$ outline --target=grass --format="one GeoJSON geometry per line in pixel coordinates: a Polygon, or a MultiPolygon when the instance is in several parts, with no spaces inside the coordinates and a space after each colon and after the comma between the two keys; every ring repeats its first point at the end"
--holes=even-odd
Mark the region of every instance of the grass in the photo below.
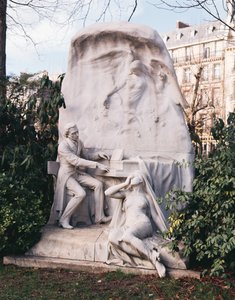
{"type": "Polygon", "coordinates": [[[170,299],[225,300],[235,299],[234,278],[227,279],[209,278],[204,278],[201,280],[185,278],[177,280],[167,278],[160,279],[152,275],[145,276],[125,274],[120,271],[107,273],[97,274],[64,270],[21,268],[14,266],[5,266],[0,263],[0,300],[28,300],[32,299],[39,300],[64,300],[103,299],[101,300],[138,299],[143,299],[166,300],[170,299]]]}

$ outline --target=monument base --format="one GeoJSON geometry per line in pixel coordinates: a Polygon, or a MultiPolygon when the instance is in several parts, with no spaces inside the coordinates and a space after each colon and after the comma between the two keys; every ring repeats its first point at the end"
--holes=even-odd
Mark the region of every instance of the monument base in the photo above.
{"type": "MultiPolygon", "coordinates": [[[[23,256],[8,256],[4,257],[3,262],[5,264],[11,264],[23,267],[48,268],[63,268],[73,270],[97,273],[104,272],[111,272],[119,269],[126,273],[131,273],[145,275],[155,274],[157,277],[158,275],[156,270],[150,263],[143,266],[135,267],[131,267],[123,265],[117,265],[107,264],[108,258],[108,251],[107,238],[109,230],[108,225],[94,225],[86,227],[81,226],[70,230],[62,229],[56,226],[46,225],[42,230],[42,236],[39,242],[34,246],[23,256]]],[[[167,275],[174,278],[189,277],[200,278],[200,273],[187,270],[180,270],[176,268],[167,268],[167,275]]],[[[177,260],[175,264],[177,267],[177,260]]]]}
{"type": "MultiPolygon", "coordinates": [[[[85,272],[94,273],[106,273],[115,271],[120,270],[124,273],[128,274],[145,275],[154,275],[158,277],[157,271],[153,269],[137,268],[120,266],[110,265],[100,262],[95,262],[74,260],[58,258],[41,257],[25,255],[23,256],[5,256],[3,259],[3,265],[15,265],[21,267],[43,268],[56,269],[67,269],[73,271],[85,272]]],[[[173,269],[167,268],[167,276],[171,278],[177,279],[186,277],[200,279],[200,272],[189,270],[185,270],[173,269]]]]}
{"type": "Polygon", "coordinates": [[[79,260],[95,262],[105,262],[107,259],[107,245],[108,227],[104,225],[99,225],[83,226],[77,227],[71,230],[67,229],[63,229],[59,227],[51,225],[46,225],[42,230],[42,235],[40,241],[25,254],[31,256],[29,255],[40,257],[63,258],[61,259],[79,260]]]}

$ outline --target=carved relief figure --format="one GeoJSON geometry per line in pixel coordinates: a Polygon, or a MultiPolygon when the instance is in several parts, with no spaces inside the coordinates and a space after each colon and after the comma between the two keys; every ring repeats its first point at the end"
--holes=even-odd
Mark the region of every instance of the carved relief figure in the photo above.
{"type": "Polygon", "coordinates": [[[113,90],[107,95],[103,103],[104,109],[103,113],[104,117],[107,117],[109,112],[110,107],[113,101],[117,100],[116,96],[120,99],[121,109],[121,114],[118,134],[121,135],[125,132],[128,132],[133,135],[140,136],[140,128],[142,121],[140,120],[141,114],[137,112],[139,108],[141,112],[140,106],[142,99],[148,97],[146,93],[148,89],[148,81],[151,80],[149,72],[147,67],[141,60],[132,58],[132,60],[128,59],[126,63],[126,73],[124,77],[121,77],[121,81],[117,79],[117,82],[114,86],[113,90]]]}
{"type": "MultiPolygon", "coordinates": [[[[128,95],[128,99],[125,106],[125,113],[134,116],[135,114],[136,109],[142,97],[147,86],[146,73],[147,75],[147,69],[144,65],[140,60],[135,60],[131,63],[130,68],[130,72],[127,79],[128,95]]],[[[129,123],[131,120],[130,118],[129,123]]]]}
{"type": "Polygon", "coordinates": [[[155,231],[165,232],[167,229],[167,223],[156,201],[156,198],[153,191],[146,178],[142,173],[138,172],[128,177],[125,182],[111,187],[105,191],[105,195],[121,200],[120,201],[110,225],[112,228],[109,234],[110,252],[115,256],[125,262],[131,264],[133,256],[150,261],[156,269],[160,277],[164,277],[166,273],[165,267],[160,261],[158,249],[153,246],[147,245],[143,240],[154,235],[155,231]]]}
{"type": "MultiPolygon", "coordinates": [[[[110,101],[112,101],[111,97],[122,89],[125,89],[125,93],[122,102],[124,118],[125,126],[124,124],[124,129],[129,126],[129,124],[136,119],[136,111],[137,107],[140,102],[147,87],[147,76],[149,76],[147,68],[140,60],[136,59],[130,62],[128,73],[124,81],[116,85],[112,91],[108,94],[103,104],[106,110],[108,110],[110,106],[110,101]]],[[[106,111],[105,115],[108,113],[106,111]]]]}
{"type": "MultiPolygon", "coordinates": [[[[84,149],[83,143],[79,139],[79,132],[75,124],[70,123],[65,126],[65,139],[59,144],[58,151],[60,166],[57,179],[53,206],[52,211],[53,214],[59,213],[59,222],[60,226],[67,229],[71,229],[74,227],[70,225],[70,219],[85,197],[86,193],[83,187],[87,187],[94,190],[95,208],[95,223],[105,223],[110,221],[111,217],[106,217],[104,213],[104,200],[103,183],[86,173],[86,168],[97,168],[107,173],[108,169],[105,165],[100,163],[87,159],[84,149]],[[72,200],[71,198],[66,207],[65,204],[66,190],[69,190],[73,195],[72,200]]],[[[109,157],[104,153],[99,153],[92,159],[108,159],[109,157]]]]}

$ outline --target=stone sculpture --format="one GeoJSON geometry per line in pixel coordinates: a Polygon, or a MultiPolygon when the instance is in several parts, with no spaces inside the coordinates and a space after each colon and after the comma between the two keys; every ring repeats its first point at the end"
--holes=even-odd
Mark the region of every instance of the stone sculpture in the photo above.
{"type": "Polygon", "coordinates": [[[108,238],[110,245],[110,250],[114,255],[116,257],[131,265],[134,257],[138,257],[149,260],[156,269],[160,277],[164,277],[166,274],[166,270],[164,266],[160,261],[160,255],[157,248],[152,245],[147,245],[143,240],[154,235],[154,231],[158,230],[162,233],[167,232],[167,223],[161,210],[157,203],[156,197],[145,176],[139,172],[128,176],[125,182],[111,187],[105,191],[105,195],[121,200],[114,215],[111,225],[115,227],[111,230],[108,238]]]}
{"type": "MultiPolygon", "coordinates": [[[[191,165],[194,155],[192,145],[183,114],[183,108],[188,106],[180,91],[177,81],[172,61],[162,39],[155,30],[145,26],[141,26],[124,22],[96,24],[80,31],[72,40],[69,55],[68,68],[63,82],[62,89],[66,104],[66,109],[60,109],[59,126],[59,131],[62,132],[65,125],[72,119],[79,126],[81,133],[81,138],[86,146],[88,152],[103,150],[110,155],[117,149],[123,149],[123,158],[120,162],[120,168],[123,172],[122,176],[128,176],[130,172],[139,169],[138,158],[142,159],[145,170],[150,176],[149,180],[152,185],[154,191],[158,197],[164,197],[165,193],[174,187],[191,192],[193,175],[193,169],[191,165]],[[163,180],[151,180],[154,178],[163,178],[163,180]]],[[[166,217],[168,213],[161,207],[166,217]]]]}
{"type": "Polygon", "coordinates": [[[188,107],[180,91],[175,74],[173,64],[163,41],[156,31],[148,27],[123,22],[121,23],[95,24],[80,31],[72,40],[70,49],[68,66],[62,87],[67,109],[60,109],[59,130],[63,130],[64,125],[72,119],[79,125],[82,139],[87,148],[105,149],[111,151],[118,148],[124,150],[124,158],[134,157],[138,155],[157,158],[162,157],[177,161],[191,161],[193,152],[183,115],[182,107],[188,107]],[[131,119],[129,114],[133,114],[135,118],[131,122],[125,121],[131,119]]]}
{"type": "MultiPolygon", "coordinates": [[[[111,217],[106,217],[104,214],[104,196],[102,183],[88,174],[85,170],[85,168],[97,168],[105,172],[108,172],[108,167],[97,162],[89,160],[87,155],[85,153],[83,144],[79,139],[79,133],[76,125],[72,123],[68,123],[65,127],[65,139],[59,144],[58,151],[58,155],[60,166],[57,179],[51,218],[55,220],[59,217],[59,225],[64,228],[69,229],[74,228],[69,223],[72,215],[79,206],[85,197],[86,193],[83,187],[87,187],[94,190],[95,208],[95,223],[105,223],[110,221],[111,217]],[[65,207],[66,189],[71,192],[73,196],[65,207]]],[[[92,159],[108,159],[109,157],[104,153],[100,152],[92,159]]]]}
{"type": "Polygon", "coordinates": [[[84,199],[85,194],[81,184],[95,189],[96,206],[95,223],[108,222],[111,217],[105,217],[103,192],[100,179],[107,188],[105,192],[109,209],[108,215],[113,217],[109,228],[96,226],[87,228],[79,228],[69,232],[57,229],[56,238],[53,228],[47,231],[38,245],[31,251],[34,255],[105,262],[114,262],[149,268],[155,268],[161,277],[165,277],[166,267],[185,269],[186,264],[179,254],[172,255],[167,247],[169,241],[160,236],[168,227],[168,213],[163,202],[159,205],[155,198],[163,198],[173,188],[188,191],[192,190],[193,170],[192,163],[195,156],[182,110],[188,106],[180,91],[171,58],[161,38],[155,30],[144,26],[121,22],[122,23],[96,24],[80,31],[74,38],[71,44],[67,71],[62,86],[66,107],[59,110],[59,153],[60,166],[51,217],[52,221],[60,218],[60,224],[65,228],[71,228],[70,219],[74,211],[84,199]],[[93,174],[95,178],[83,173],[80,167],[99,168],[103,173],[93,174]],[[74,191],[74,196],[65,208],[64,197],[65,188],[74,191]],[[103,152],[112,157],[106,166],[93,161],[100,157],[107,159],[103,152]],[[72,121],[79,127],[81,138],[86,148],[78,141],[76,125],[68,128],[67,124],[72,121]],[[85,233],[85,239],[80,239],[83,229],[85,233]],[[68,137],[63,137],[64,128],[68,137]],[[74,174],[78,166],[79,174],[74,174]]]}

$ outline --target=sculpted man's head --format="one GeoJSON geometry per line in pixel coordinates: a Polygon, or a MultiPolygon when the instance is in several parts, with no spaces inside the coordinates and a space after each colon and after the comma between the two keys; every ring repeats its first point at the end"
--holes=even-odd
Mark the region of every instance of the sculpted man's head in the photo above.
{"type": "Polygon", "coordinates": [[[74,141],[78,141],[79,137],[79,131],[76,124],[74,123],[68,123],[67,125],[66,123],[64,135],[67,138],[69,138],[74,141]]]}

